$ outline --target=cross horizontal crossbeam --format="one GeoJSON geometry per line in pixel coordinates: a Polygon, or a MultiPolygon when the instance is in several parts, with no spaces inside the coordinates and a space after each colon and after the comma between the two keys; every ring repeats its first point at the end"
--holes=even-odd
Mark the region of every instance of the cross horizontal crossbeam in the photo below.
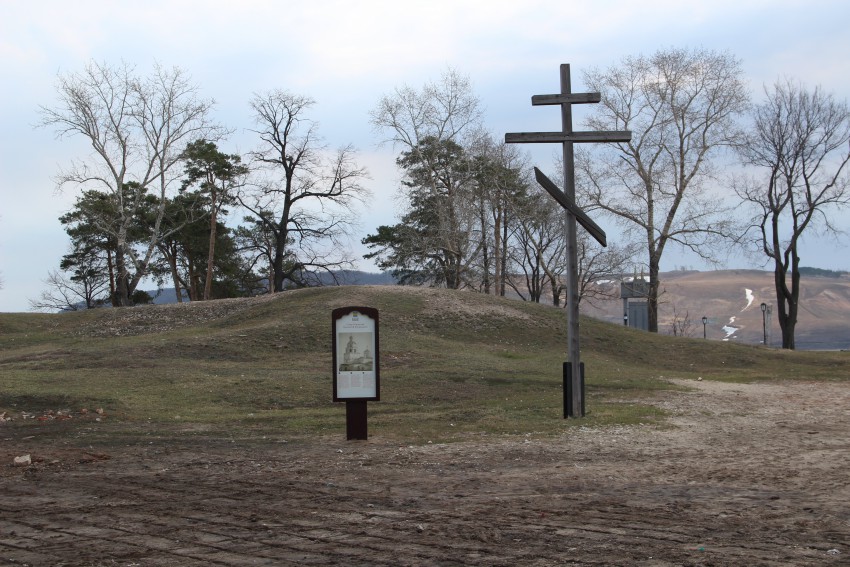
{"type": "Polygon", "coordinates": [[[631,139],[631,131],[580,131],[578,132],[539,132],[505,133],[505,143],[562,143],[566,142],[581,143],[614,142],[629,142],[631,139]]]}

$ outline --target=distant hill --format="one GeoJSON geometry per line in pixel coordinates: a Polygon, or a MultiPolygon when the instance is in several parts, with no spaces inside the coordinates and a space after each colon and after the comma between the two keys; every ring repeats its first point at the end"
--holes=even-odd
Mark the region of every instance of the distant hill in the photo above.
{"type": "MultiPolygon", "coordinates": [[[[765,317],[768,334],[768,345],[781,347],[781,336],[777,318],[773,276],[772,272],[753,270],[722,270],[703,272],[668,272],[661,275],[662,289],[661,306],[659,312],[659,333],[670,334],[675,310],[681,320],[686,314],[691,324],[691,337],[702,337],[703,331],[701,319],[707,316],[706,334],[709,339],[726,340],[748,344],[760,344],[763,340],[763,324],[761,302],[771,307],[773,313],[765,317]]],[[[796,330],[796,345],[798,349],[845,350],[850,349],[850,276],[845,272],[812,269],[806,271],[801,278],[800,310],[796,330]]],[[[623,319],[621,298],[582,305],[582,314],[621,324],[623,319]]]]}
{"type": "Polygon", "coordinates": [[[812,276],[825,277],[840,278],[844,276],[850,275],[850,273],[843,271],[839,271],[816,268],[803,267],[799,270],[802,276],[812,276]]]}
{"type": "MultiPolygon", "coordinates": [[[[329,274],[325,273],[320,275],[320,280],[324,286],[343,285],[394,285],[398,282],[390,273],[371,273],[362,271],[350,270],[342,270],[329,274]]],[[[177,303],[177,298],[174,288],[164,288],[160,290],[146,290],[146,292],[154,298],[153,303],[157,305],[177,303]]],[[[188,296],[184,293],[183,295],[184,301],[188,301],[188,296]]]]}

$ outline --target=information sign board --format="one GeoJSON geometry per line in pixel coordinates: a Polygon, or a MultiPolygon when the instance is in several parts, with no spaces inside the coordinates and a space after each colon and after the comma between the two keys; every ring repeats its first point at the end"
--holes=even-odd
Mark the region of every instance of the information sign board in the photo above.
{"type": "Polygon", "coordinates": [[[333,402],[353,400],[380,401],[379,350],[379,333],[378,310],[367,307],[346,307],[335,309],[332,314],[333,328],[333,402]]]}

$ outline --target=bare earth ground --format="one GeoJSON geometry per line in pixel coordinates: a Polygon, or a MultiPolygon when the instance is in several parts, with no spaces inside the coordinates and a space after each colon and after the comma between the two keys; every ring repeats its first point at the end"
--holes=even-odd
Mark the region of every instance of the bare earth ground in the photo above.
{"type": "Polygon", "coordinates": [[[484,438],[445,445],[398,446],[381,439],[379,431],[368,442],[345,442],[343,436],[307,441],[268,440],[249,444],[221,441],[160,441],[115,448],[104,454],[32,438],[32,428],[0,426],[0,564],[44,566],[399,565],[850,565],[850,383],[797,383],[742,385],[704,381],[687,383],[696,390],[666,393],[661,405],[674,414],[670,427],[580,428],[557,440],[484,438]],[[33,465],[14,467],[13,457],[31,453],[33,465]]]}

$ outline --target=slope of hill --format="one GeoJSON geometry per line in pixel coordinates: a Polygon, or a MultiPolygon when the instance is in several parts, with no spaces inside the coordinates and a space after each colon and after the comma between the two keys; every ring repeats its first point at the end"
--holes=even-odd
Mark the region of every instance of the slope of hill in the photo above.
{"type": "MultiPolygon", "coordinates": [[[[349,304],[376,307],[381,313],[382,402],[375,409],[377,421],[403,437],[418,432],[436,438],[472,431],[512,432],[557,430],[565,425],[551,417],[562,414],[561,368],[567,346],[563,311],[551,307],[460,291],[392,286],[352,286],[305,289],[254,298],[55,314],[0,314],[0,369],[2,376],[0,410],[13,412],[100,406],[131,423],[156,423],[179,427],[183,422],[204,423],[206,427],[268,427],[293,433],[325,430],[341,418],[331,399],[331,309],[349,304]]],[[[582,320],[582,357],[587,366],[589,420],[596,424],[650,422],[660,418],[658,408],[641,401],[655,391],[671,387],[666,379],[708,376],[723,380],[747,381],[778,377],[787,372],[824,379],[850,375],[850,360],[842,353],[785,353],[729,343],[650,334],[591,319],[582,320]]]]}

